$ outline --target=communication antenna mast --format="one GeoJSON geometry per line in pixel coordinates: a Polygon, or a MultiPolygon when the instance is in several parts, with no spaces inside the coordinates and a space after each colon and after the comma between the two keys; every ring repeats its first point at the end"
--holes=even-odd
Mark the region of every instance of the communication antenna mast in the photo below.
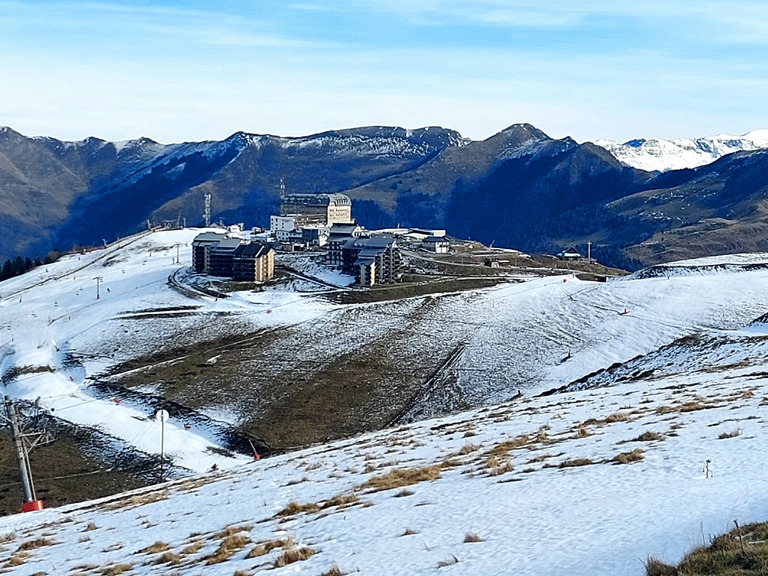
{"type": "Polygon", "coordinates": [[[205,197],[205,208],[204,217],[205,227],[210,227],[211,211],[211,194],[206,192],[205,197]]]}
{"type": "Polygon", "coordinates": [[[21,507],[21,512],[29,512],[43,509],[43,502],[36,497],[29,459],[29,453],[35,446],[49,443],[55,441],[54,421],[48,414],[41,410],[37,401],[25,412],[19,409],[9,396],[5,396],[4,402],[5,408],[5,416],[0,415],[0,419],[5,421],[9,425],[13,444],[16,450],[19,467],[23,501],[21,507]]]}
{"type": "Polygon", "coordinates": [[[280,181],[280,195],[281,203],[284,199],[285,195],[285,187],[284,180],[281,176],[280,181]]]}

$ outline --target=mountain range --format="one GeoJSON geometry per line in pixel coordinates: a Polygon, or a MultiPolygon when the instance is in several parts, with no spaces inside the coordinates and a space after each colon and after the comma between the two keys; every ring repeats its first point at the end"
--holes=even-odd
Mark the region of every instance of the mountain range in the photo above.
{"type": "MultiPolygon", "coordinates": [[[[751,132],[742,139],[723,138],[709,143],[711,157],[737,150],[707,165],[663,172],[626,151],[641,150],[647,158],[654,142],[660,158],[669,156],[660,141],[634,141],[620,147],[551,138],[530,124],[515,124],[483,141],[470,141],[455,131],[435,126],[413,130],[391,127],[368,127],[334,131],[298,138],[237,133],[224,140],[163,145],[146,138],[115,143],[93,138],[68,143],[46,137],[26,137],[9,128],[0,128],[0,224],[5,232],[0,239],[0,258],[43,255],[53,248],[97,245],[165,221],[202,224],[205,193],[212,194],[213,221],[242,222],[247,226],[267,226],[269,216],[278,210],[281,179],[288,193],[344,192],[353,199],[353,216],[369,228],[398,225],[445,227],[451,235],[531,251],[556,251],[567,245],[582,247],[591,240],[594,255],[604,263],[629,268],[695,256],[768,249],[768,228],[763,223],[768,176],[766,151],[752,148],[764,144],[764,131],[751,132]]],[[[688,150],[679,141],[674,150],[688,150]]],[[[705,149],[703,138],[695,146],[705,149]]]]}

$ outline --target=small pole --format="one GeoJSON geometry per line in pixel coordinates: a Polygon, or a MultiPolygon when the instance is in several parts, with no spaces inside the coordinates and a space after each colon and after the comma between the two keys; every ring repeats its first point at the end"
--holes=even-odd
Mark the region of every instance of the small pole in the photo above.
{"type": "Polygon", "coordinates": [[[101,276],[97,276],[93,278],[96,282],[97,292],[97,299],[101,298],[100,297],[100,283],[102,279],[102,277],[101,276]]]}
{"type": "Polygon", "coordinates": [[[180,254],[179,249],[180,251],[180,245],[178,244],[176,245],[177,251],[176,265],[180,263],[180,254]]]}
{"type": "Polygon", "coordinates": [[[161,440],[160,463],[160,470],[159,474],[161,483],[163,481],[164,473],[164,440],[165,422],[169,419],[169,414],[166,410],[162,409],[156,413],[156,420],[160,421],[161,425],[161,440]]]}

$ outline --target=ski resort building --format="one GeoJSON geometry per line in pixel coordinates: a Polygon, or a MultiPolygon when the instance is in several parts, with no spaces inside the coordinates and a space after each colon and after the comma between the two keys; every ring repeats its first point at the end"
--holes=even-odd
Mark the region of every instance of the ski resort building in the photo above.
{"type": "Polygon", "coordinates": [[[283,197],[281,208],[281,216],[297,215],[302,216],[302,225],[311,224],[322,224],[330,226],[336,223],[349,223],[353,222],[351,215],[351,201],[349,197],[343,194],[290,194],[283,197]]]}
{"type": "Polygon", "coordinates": [[[428,236],[422,240],[421,245],[424,249],[437,254],[449,253],[450,244],[446,237],[428,236]]]}
{"type": "Polygon", "coordinates": [[[342,248],[342,271],[355,277],[355,283],[364,286],[370,286],[383,283],[394,283],[400,280],[402,276],[402,256],[394,237],[379,236],[381,237],[362,237],[348,240],[342,248]]]}
{"type": "Polygon", "coordinates": [[[260,242],[250,242],[245,239],[221,233],[211,231],[200,233],[192,242],[192,265],[196,272],[221,277],[227,277],[242,281],[265,282],[271,279],[274,275],[274,250],[267,244],[260,242]]]}
{"type": "Polygon", "coordinates": [[[342,266],[342,248],[349,240],[362,237],[365,233],[365,229],[361,226],[353,223],[351,224],[335,224],[330,228],[330,232],[326,243],[327,251],[327,264],[334,266],[342,266]]]}
{"type": "Polygon", "coordinates": [[[192,245],[192,265],[196,272],[208,274],[209,264],[210,250],[226,237],[223,232],[216,232],[208,231],[200,234],[194,238],[192,245]]]}
{"type": "Polygon", "coordinates": [[[232,272],[233,279],[239,281],[249,281],[262,283],[271,279],[274,275],[274,250],[269,246],[260,242],[251,242],[253,243],[242,244],[238,246],[233,255],[232,272]]]}

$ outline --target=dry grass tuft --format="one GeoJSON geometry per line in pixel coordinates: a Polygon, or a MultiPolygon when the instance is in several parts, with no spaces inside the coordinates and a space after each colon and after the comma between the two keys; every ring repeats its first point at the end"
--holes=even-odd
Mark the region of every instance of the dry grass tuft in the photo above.
{"type": "Polygon", "coordinates": [[[275,568],[282,567],[300,561],[304,561],[316,553],[316,551],[308,547],[303,547],[299,548],[295,548],[286,550],[275,560],[274,565],[275,568]]]}
{"type": "Polygon", "coordinates": [[[458,451],[458,455],[461,456],[469,454],[478,450],[479,448],[478,446],[473,444],[467,443],[458,451]]]}
{"type": "Polygon", "coordinates": [[[587,427],[583,425],[579,425],[581,426],[578,426],[575,432],[577,438],[584,438],[590,436],[591,433],[587,427]]]}
{"type": "Polygon", "coordinates": [[[626,464],[639,461],[644,458],[644,451],[638,448],[628,452],[623,452],[614,457],[613,460],[616,464],[626,464]]]}
{"type": "Polygon", "coordinates": [[[181,562],[181,557],[173,552],[167,551],[162,554],[155,560],[154,564],[159,564],[176,565],[181,562]]]}
{"type": "Polygon", "coordinates": [[[395,497],[405,497],[410,496],[414,494],[414,492],[408,489],[402,489],[395,494],[395,497]]]}
{"type": "Polygon", "coordinates": [[[439,465],[426,466],[421,468],[409,469],[395,469],[384,475],[372,477],[361,486],[376,491],[387,490],[412,485],[424,481],[432,481],[441,477],[441,466],[439,465]]]}
{"type": "Polygon", "coordinates": [[[488,474],[491,476],[497,476],[513,470],[512,465],[506,457],[499,457],[492,455],[487,458],[486,462],[486,466],[488,469],[488,474]]]}
{"type": "Polygon", "coordinates": [[[154,554],[167,551],[171,548],[167,543],[160,541],[156,541],[155,543],[139,551],[139,552],[147,554],[154,554]]]}
{"type": "Polygon", "coordinates": [[[354,493],[349,494],[340,494],[320,503],[316,503],[300,504],[294,501],[290,502],[284,509],[278,512],[275,516],[280,517],[292,516],[301,513],[312,513],[334,507],[348,507],[360,503],[359,497],[354,493]]]}
{"type": "Polygon", "coordinates": [[[14,567],[22,565],[26,561],[29,556],[29,553],[25,551],[23,552],[19,552],[17,551],[9,558],[6,564],[7,567],[14,567]]]}
{"type": "Polygon", "coordinates": [[[451,555],[451,558],[446,560],[442,560],[438,562],[437,567],[441,568],[457,564],[459,562],[458,558],[454,555],[451,555]]]}
{"type": "Polygon", "coordinates": [[[618,422],[625,422],[630,420],[630,414],[623,412],[618,412],[611,414],[604,419],[604,422],[607,424],[618,422]]]}
{"type": "Polygon", "coordinates": [[[98,526],[93,522],[89,522],[85,529],[82,531],[90,531],[97,530],[98,528],[98,526]]]}
{"type": "Polygon", "coordinates": [[[27,541],[23,543],[18,547],[17,551],[19,552],[31,550],[46,546],[54,545],[58,543],[52,539],[44,538],[38,538],[34,540],[27,541]]]}
{"type": "Polygon", "coordinates": [[[409,528],[407,529],[406,529],[402,535],[402,536],[406,536],[413,535],[417,534],[417,532],[409,528]]]}
{"type": "Polygon", "coordinates": [[[592,460],[585,458],[575,458],[569,459],[563,461],[559,463],[557,467],[563,469],[561,468],[577,467],[589,465],[593,464],[592,460]]]}
{"type": "Polygon", "coordinates": [[[219,540],[227,538],[238,534],[242,532],[247,532],[251,530],[253,526],[247,525],[241,525],[239,526],[228,526],[223,529],[214,535],[214,538],[219,540]]]}
{"type": "Polygon", "coordinates": [[[678,570],[674,567],[666,564],[654,558],[649,558],[645,564],[646,576],[678,576],[678,570]]]}
{"type": "Polygon", "coordinates": [[[224,538],[215,552],[214,552],[206,558],[206,564],[208,565],[217,564],[226,561],[233,555],[244,547],[250,542],[249,538],[240,534],[234,534],[224,538]]]}
{"type": "Polygon", "coordinates": [[[322,573],[321,576],[344,576],[344,574],[340,569],[338,566],[333,566],[328,570],[322,573]]]}
{"type": "Polygon", "coordinates": [[[469,532],[465,535],[464,542],[465,543],[472,543],[481,542],[484,540],[479,535],[473,532],[469,532]]]}
{"type": "Polygon", "coordinates": [[[124,563],[122,564],[118,564],[104,569],[99,573],[103,576],[117,576],[131,570],[133,566],[132,564],[124,563]]]}
{"type": "Polygon", "coordinates": [[[634,441],[648,442],[653,441],[663,440],[664,436],[656,432],[649,431],[644,432],[634,439],[634,441]]]}
{"type": "Polygon", "coordinates": [[[729,432],[725,432],[721,433],[718,437],[720,439],[725,439],[737,437],[741,435],[741,429],[736,429],[729,432]]]}
{"type": "Polygon", "coordinates": [[[121,499],[105,506],[105,510],[109,511],[118,510],[124,508],[132,508],[168,499],[169,495],[167,490],[160,490],[132,496],[127,498],[121,499]]]}
{"type": "Polygon", "coordinates": [[[246,557],[247,558],[254,558],[262,556],[277,548],[292,548],[296,545],[294,541],[291,537],[283,539],[266,541],[258,544],[250,550],[246,557]]]}
{"type": "Polygon", "coordinates": [[[197,541],[190,544],[180,551],[182,555],[189,555],[197,553],[199,551],[203,544],[201,541],[197,541]]]}

